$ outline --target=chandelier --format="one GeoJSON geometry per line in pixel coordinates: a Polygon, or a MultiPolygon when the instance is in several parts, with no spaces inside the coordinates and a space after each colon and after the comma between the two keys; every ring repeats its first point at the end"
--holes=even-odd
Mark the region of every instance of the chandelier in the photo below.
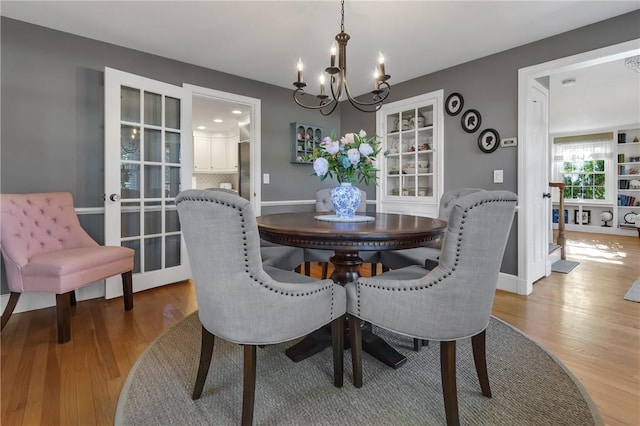
{"type": "Polygon", "coordinates": [[[344,94],[353,107],[363,112],[375,112],[379,110],[390,92],[390,86],[386,81],[391,77],[385,73],[384,56],[379,51],[378,64],[374,74],[374,89],[371,93],[373,97],[371,102],[361,102],[355,99],[350,92],[347,80],[346,49],[350,35],[344,32],[344,0],[341,0],[341,32],[337,34],[330,50],[330,64],[320,76],[320,94],[315,96],[318,101],[316,105],[307,105],[302,102],[305,92],[306,83],[303,82],[303,64],[300,57],[297,66],[297,81],[293,83],[296,88],[292,96],[298,105],[305,108],[319,110],[323,116],[328,116],[333,112],[344,94]],[[331,100],[325,91],[325,73],[329,73],[331,100]],[[336,53],[338,54],[338,66],[335,65],[336,53]]]}

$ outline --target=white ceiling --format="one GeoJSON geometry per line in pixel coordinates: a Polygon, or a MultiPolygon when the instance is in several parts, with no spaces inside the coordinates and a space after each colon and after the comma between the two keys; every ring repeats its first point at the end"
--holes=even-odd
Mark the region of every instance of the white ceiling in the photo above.
{"type": "MultiPolygon", "coordinates": [[[[324,1],[48,1],[3,1],[0,5],[0,13],[4,16],[256,80],[292,89],[298,57],[303,57],[309,92],[317,93],[317,77],[328,64],[330,44],[340,29],[340,4],[338,0],[324,1]]],[[[349,85],[354,95],[369,92],[373,86],[372,77],[378,51],[385,53],[387,73],[391,75],[391,85],[612,17],[640,8],[638,0],[627,1],[367,1],[347,0],[345,6],[345,31],[351,35],[348,50],[349,85]]]]}

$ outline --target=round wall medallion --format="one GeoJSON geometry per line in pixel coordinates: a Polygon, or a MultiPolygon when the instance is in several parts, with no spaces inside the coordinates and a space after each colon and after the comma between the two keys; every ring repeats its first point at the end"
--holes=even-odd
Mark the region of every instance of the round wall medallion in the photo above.
{"type": "Polygon", "coordinates": [[[498,132],[494,129],[484,129],[480,134],[478,138],[478,146],[481,151],[485,153],[491,153],[495,151],[499,147],[500,143],[500,138],[498,132]]]}
{"type": "Polygon", "coordinates": [[[464,99],[461,94],[457,93],[451,93],[447,98],[445,102],[445,109],[448,114],[452,116],[458,115],[462,111],[464,104],[464,99]]]}
{"type": "Polygon", "coordinates": [[[469,133],[473,133],[478,130],[481,124],[481,116],[478,110],[473,109],[469,109],[462,114],[461,121],[461,125],[464,130],[469,133]]]}

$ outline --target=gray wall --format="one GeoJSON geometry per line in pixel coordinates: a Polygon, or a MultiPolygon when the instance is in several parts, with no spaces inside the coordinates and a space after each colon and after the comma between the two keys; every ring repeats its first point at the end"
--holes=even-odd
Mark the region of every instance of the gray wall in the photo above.
{"type": "MultiPolygon", "coordinates": [[[[347,105],[329,117],[297,107],[291,99],[291,90],[76,36],[1,17],[1,128],[0,191],[21,193],[64,190],[72,192],[77,207],[103,207],[103,68],[109,67],[178,85],[188,83],[262,99],[262,173],[271,173],[271,184],[262,186],[262,201],[311,199],[316,189],[332,185],[308,176],[313,172],[310,166],[289,163],[289,123],[298,122],[322,126],[326,133],[364,129],[372,135],[375,131],[375,114],[364,115],[347,105]]],[[[493,127],[504,137],[515,136],[517,128],[517,69],[523,67],[640,37],[640,11],[632,13],[393,86],[390,102],[444,88],[445,96],[454,91],[462,92],[466,106],[478,109],[483,117],[483,127],[493,127]]],[[[471,136],[461,130],[458,117],[445,116],[445,190],[465,186],[517,190],[516,148],[501,149],[489,155],[481,154],[476,146],[477,133],[471,136]],[[505,185],[492,184],[492,169],[504,169],[505,185]]],[[[513,231],[503,266],[503,272],[517,274],[517,241],[513,231]]],[[[92,236],[102,243],[102,217],[82,218],[92,236]]],[[[367,188],[368,198],[375,198],[374,188],[367,188]]],[[[7,292],[3,278],[2,293],[7,292]]]]}
{"type": "MultiPolygon", "coordinates": [[[[404,99],[443,88],[445,100],[450,93],[459,92],[464,96],[464,109],[475,108],[482,114],[482,124],[480,130],[473,134],[464,133],[460,125],[460,115],[452,117],[445,113],[444,124],[444,190],[466,187],[509,190],[517,193],[517,147],[501,148],[491,154],[483,154],[477,147],[477,136],[483,128],[495,128],[502,138],[517,136],[518,116],[518,69],[640,38],[640,10],[604,21],[434,73],[405,82],[393,85],[388,102],[404,99]],[[493,184],[493,169],[504,169],[504,184],[493,184]]],[[[352,108],[343,107],[340,125],[346,129],[363,127],[375,129],[375,116],[362,113],[352,108]]],[[[509,239],[501,271],[511,274],[517,274],[517,217],[509,239]]],[[[392,65],[387,65],[388,71],[393,75],[392,65]]]]}

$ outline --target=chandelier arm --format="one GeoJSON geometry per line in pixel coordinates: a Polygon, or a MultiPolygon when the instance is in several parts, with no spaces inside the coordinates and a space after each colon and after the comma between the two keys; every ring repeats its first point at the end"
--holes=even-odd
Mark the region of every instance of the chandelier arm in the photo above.
{"type": "Polygon", "coordinates": [[[337,102],[339,102],[339,100],[342,94],[342,86],[341,82],[344,80],[343,77],[343,71],[341,70],[338,74],[338,78],[334,75],[331,76],[331,80],[330,84],[331,92],[333,99],[337,102]],[[337,94],[335,89],[337,86],[337,94]],[[334,85],[335,82],[335,87],[334,85]]]}
{"type": "Polygon", "coordinates": [[[337,106],[338,106],[338,102],[334,100],[324,105],[327,106],[331,104],[333,105],[331,109],[327,112],[326,112],[322,109],[319,110],[322,115],[324,116],[328,116],[333,113],[337,106]]]}
{"type": "MultiPolygon", "coordinates": [[[[302,107],[307,109],[320,110],[327,107],[333,103],[337,104],[338,103],[334,99],[330,101],[326,102],[320,101],[320,105],[314,106],[307,105],[301,102],[296,96],[299,92],[302,96],[306,94],[303,89],[296,89],[293,93],[293,98],[296,103],[297,104],[302,107]]],[[[335,105],[332,110],[335,109],[335,105]]]]}
{"type": "MultiPolygon", "coordinates": [[[[387,82],[382,82],[379,84],[380,86],[384,85],[387,89],[383,97],[379,97],[379,95],[376,95],[378,99],[371,102],[362,102],[358,101],[352,96],[345,78],[344,84],[345,90],[347,97],[350,102],[354,107],[357,105],[364,107],[375,106],[381,105],[384,100],[386,99],[390,92],[390,87],[387,82]]],[[[376,110],[380,108],[378,107],[376,110]]]]}

